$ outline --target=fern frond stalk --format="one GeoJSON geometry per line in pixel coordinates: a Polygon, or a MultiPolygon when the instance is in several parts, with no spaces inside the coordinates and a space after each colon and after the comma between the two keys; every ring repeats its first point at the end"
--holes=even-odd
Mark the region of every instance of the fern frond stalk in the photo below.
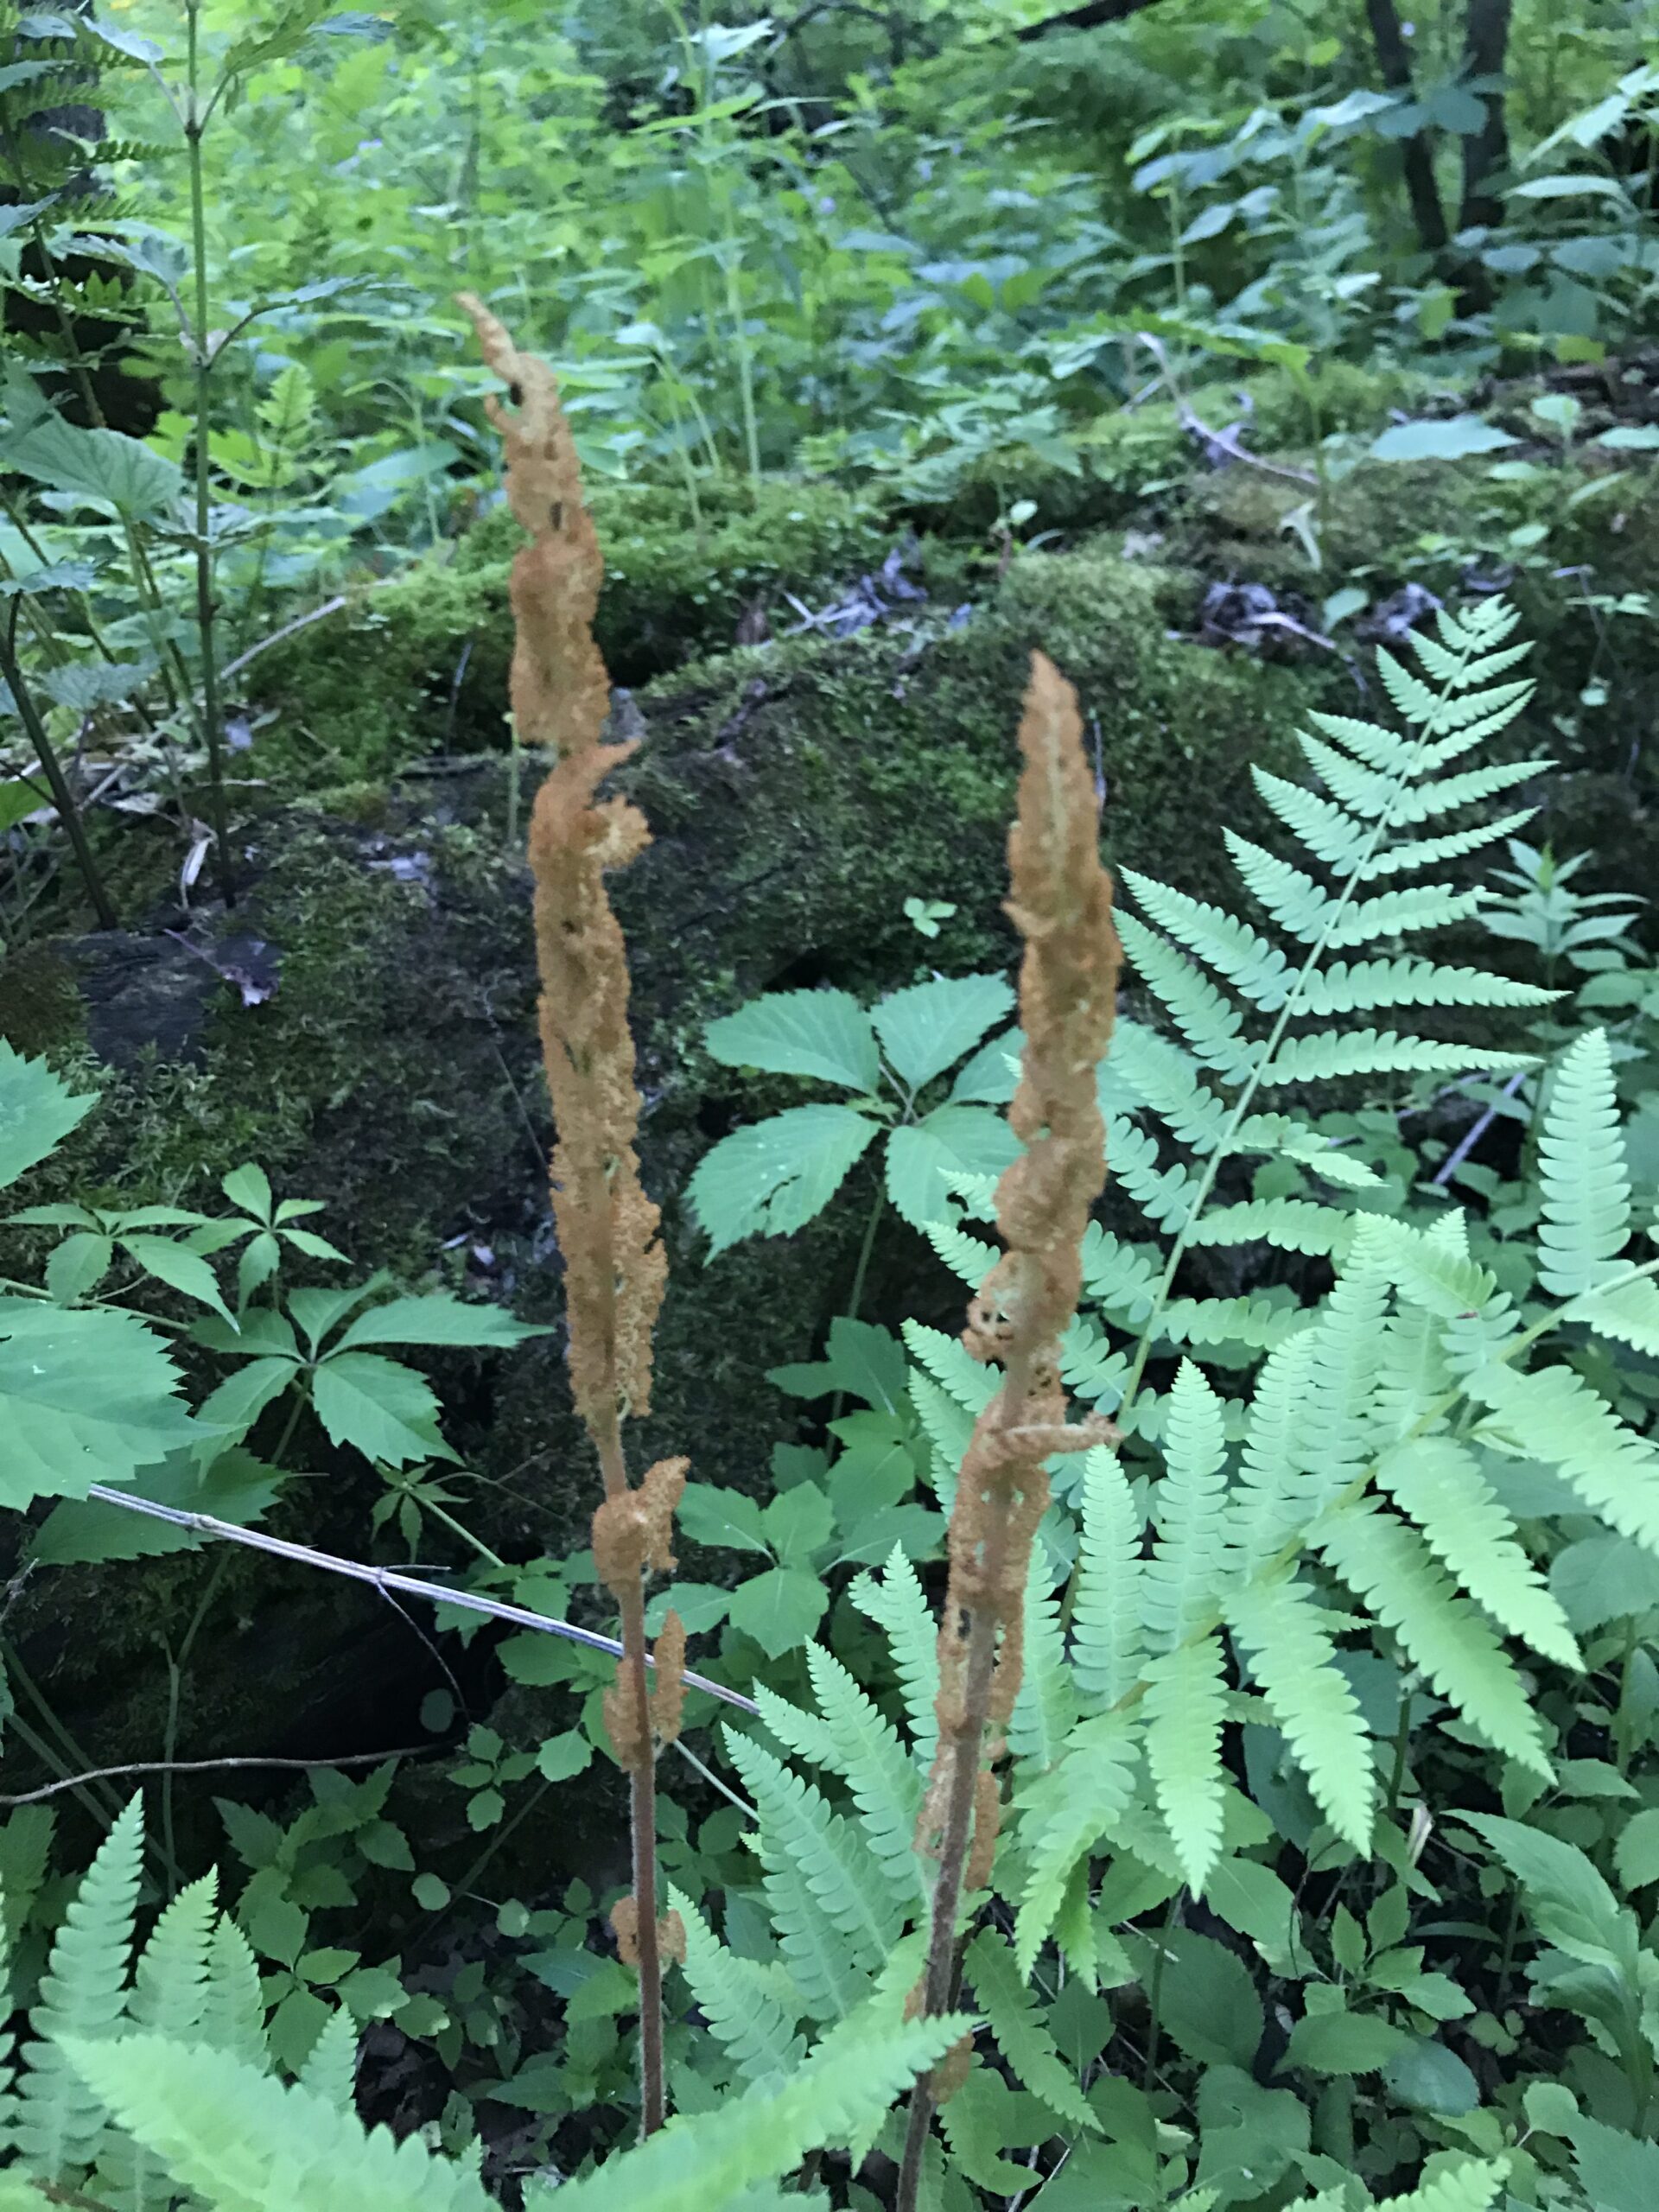
{"type": "MultiPolygon", "coordinates": [[[[973,1299],[963,1342],[975,1358],[1002,1365],[1003,1385],[979,1417],[963,1462],[949,1533],[950,1573],[938,1645],[938,1749],[918,1827],[918,1845],[938,1856],[925,1967],[915,2008],[927,2016],[952,2010],[960,1971],[957,1923],[963,1891],[988,1881],[1001,1806],[995,1772],[1022,1676],[1024,1599],[1033,1541],[1048,1496],[1046,1459],[1109,1440],[1116,1433],[1103,1421],[1069,1426],[1059,1371],[1060,1344],[1081,1291],[1080,1249],[1090,1209],[1105,1183],[1104,1130],[1097,1101],[1096,1070],[1112,1034],[1120,953],[1111,913],[1112,884],[1098,857],[1096,813],[1075,693],[1046,658],[1035,653],[1019,737],[1024,764],[1009,845],[1011,893],[1006,909],[1026,942],[1020,984],[1025,1049],[1010,1123],[1026,1149],[998,1185],[997,1224],[1007,1249],[973,1299]]],[[[950,2087],[950,2061],[913,2092],[897,2202],[899,2212],[914,2212],[933,2108],[950,2087]]]]}
{"type": "Polygon", "coordinates": [[[624,798],[597,799],[600,783],[635,749],[603,741],[610,684],[591,630],[603,570],[597,535],[582,496],[579,461],[550,369],[515,348],[505,327],[473,296],[462,296],[488,363],[507,385],[512,406],[487,403],[505,443],[508,503],[530,538],[513,561],[510,591],[516,625],[511,699],[518,741],[551,747],[558,757],[536,796],[530,831],[543,1050],[557,1132],[551,1165],[551,1202],[565,1269],[570,1378],[575,1404],[595,1446],[606,1491],[592,1527],[596,1571],[618,1603],[624,1649],[618,1680],[605,1699],[605,1720],[618,1761],[630,1773],[632,1891],[612,1916],[620,1954],[639,1976],[642,2133],[651,2135],[666,2118],[662,2003],[663,1958],[684,1944],[677,1915],[658,1918],[655,1746],[677,1736],[684,1630],[671,1612],[664,1624],[654,1694],[645,1629],[645,1573],[671,1566],[671,1520],[687,1472],[684,1459],[658,1462],[636,1486],[629,1483],[622,1441],[623,1420],[649,1412],[653,1331],[666,1280],[658,1211],[641,1187],[635,1145],[639,1116],[626,944],[606,892],[606,873],[632,862],[651,841],[643,815],[624,798]]]}

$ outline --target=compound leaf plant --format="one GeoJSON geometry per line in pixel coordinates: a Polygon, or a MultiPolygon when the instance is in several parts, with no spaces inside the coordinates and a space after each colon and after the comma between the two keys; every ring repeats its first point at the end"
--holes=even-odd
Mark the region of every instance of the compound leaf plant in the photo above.
{"type": "Polygon", "coordinates": [[[945,1219],[950,1194],[963,1178],[995,1179],[1012,1162],[1019,1149],[996,1106],[1010,1099],[1021,1044],[1017,1030],[990,1036],[1014,1007],[1014,992],[1003,976],[976,975],[955,978],[937,976],[882,997],[868,1011],[847,991],[807,989],[764,995],[709,1026],[703,1042],[722,1065],[830,1084],[848,1095],[843,1100],[794,1106],[731,1133],[703,1157],[690,1185],[690,1197],[716,1255],[749,1235],[791,1235],[821,1212],[877,1138],[885,1138],[881,1190],[901,1217],[919,1230],[945,1219]],[[958,1071],[942,1096],[943,1080],[954,1067],[958,1071]]]}

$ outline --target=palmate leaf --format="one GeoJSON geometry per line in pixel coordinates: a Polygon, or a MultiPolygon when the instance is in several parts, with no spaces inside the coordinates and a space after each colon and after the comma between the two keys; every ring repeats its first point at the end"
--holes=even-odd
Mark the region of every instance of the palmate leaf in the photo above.
{"type": "Polygon", "coordinates": [[[119,1486],[175,1449],[197,1440],[199,1432],[176,1395],[181,1379],[161,1341],[133,1314],[106,1310],[68,1310],[17,1299],[0,1300],[0,1503],[20,1510],[38,1496],[83,1497],[93,1482],[119,1486]]]}
{"type": "Polygon", "coordinates": [[[1589,1029],[1570,1046],[1554,1074],[1538,1136],[1543,1218],[1539,1228],[1539,1278],[1544,1287],[1560,1297],[1575,1297],[1624,1272],[1617,1262],[1630,1231],[1630,1188],[1621,1132],[1611,1054],[1605,1031],[1589,1029]]]}
{"type": "Polygon", "coordinates": [[[704,1039],[706,1050],[724,1065],[811,1077],[838,1084],[861,1094],[874,1094],[880,1082],[879,1054],[870,1019],[855,998],[842,990],[805,990],[762,996],[708,1026],[704,1039]]]}
{"type": "Polygon", "coordinates": [[[1419,1536],[1369,1501],[1331,1516],[1319,1531],[1325,1559],[1384,1625],[1396,1634],[1414,1662],[1491,1745],[1548,1779],[1554,1777],[1539,1723],[1525,1690],[1482,1613],[1460,1596],[1419,1536]]]}
{"type": "Polygon", "coordinates": [[[845,1105],[817,1104],[788,1109],[760,1123],[740,1128],[723,1139],[699,1162],[687,1189],[699,1223],[711,1238],[711,1258],[749,1235],[791,1235],[821,1211],[879,1133],[880,1124],[845,1105]]]}
{"type": "Polygon", "coordinates": [[[901,1217],[924,1230],[947,1219],[954,1188],[953,1179],[963,1173],[999,1177],[1020,1155],[1021,1147],[1004,1119],[984,1106],[946,1103],[916,1124],[895,1128],[888,1140],[884,1173],[888,1197],[901,1217]]]}
{"type": "Polygon", "coordinates": [[[1370,1850],[1375,1801],[1375,1781],[1370,1738],[1348,1681],[1334,1663],[1333,1624],[1305,1586],[1293,1579],[1248,1584],[1230,1592],[1227,1601],[1229,1624],[1249,1658],[1251,1670],[1319,1805],[1336,1832],[1362,1853],[1370,1850]]]}
{"type": "Polygon", "coordinates": [[[97,1094],[74,1095],[43,1060],[22,1058],[5,1039],[0,1038],[0,1190],[8,1187],[29,1168],[52,1152],[97,1104],[97,1094]]]}
{"type": "Polygon", "coordinates": [[[371,1459],[396,1466],[430,1459],[454,1459],[456,1455],[438,1433],[438,1402],[429,1385],[410,1368],[372,1352],[352,1351],[337,1353],[319,1365],[312,1380],[315,1410],[333,1443],[350,1445],[371,1459]]]}
{"type": "Polygon", "coordinates": [[[1015,994],[1004,976],[979,975],[958,978],[937,978],[888,995],[876,1005],[871,1018],[883,1051],[895,1072],[913,1092],[920,1090],[967,1053],[1014,1008],[1015,994]]]}

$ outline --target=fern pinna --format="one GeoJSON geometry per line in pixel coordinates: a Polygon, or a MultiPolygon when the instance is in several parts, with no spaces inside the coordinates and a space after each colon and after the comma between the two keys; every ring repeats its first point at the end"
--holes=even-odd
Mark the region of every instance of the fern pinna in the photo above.
{"type": "MultiPolygon", "coordinates": [[[[1536,1506],[1511,1494],[1519,1459],[1556,1467],[1575,1505],[1659,1552],[1659,1459],[1572,1363],[1534,1363],[1544,1339],[1592,1332],[1659,1353],[1659,1289],[1627,1255],[1632,1214],[1605,1039],[1583,1036],[1552,1074],[1536,1132],[1543,1211],[1535,1246],[1504,1248],[1501,1281],[1485,1259],[1492,1236],[1440,1198],[1412,1202],[1282,1096],[1330,1078],[1356,1078],[1385,1103],[1412,1077],[1526,1070],[1535,1057],[1420,1035],[1402,1010],[1531,1009],[1552,994],[1402,945],[1478,913],[1484,893],[1435,873],[1510,834],[1526,816],[1487,806],[1546,764],[1471,760],[1527,699],[1512,611],[1486,601],[1414,639],[1421,672],[1377,657],[1402,729],[1324,714],[1301,742],[1322,791],[1257,774],[1265,804],[1303,850],[1295,862],[1235,835],[1231,854],[1261,915],[1249,920],[1127,871],[1140,912],[1122,918],[1125,946],[1162,1021],[1122,1021],[1100,1080],[1114,1185],[1150,1223],[1145,1237],[1091,1226],[1084,1249],[1085,1312],[1066,1338],[1066,1382],[1119,1423],[1122,1442],[1050,1465],[1057,1488],[1033,1560],[1025,1677],[1010,1729],[1014,1802],[995,1866],[993,1914],[963,1955],[964,1994],[988,2023],[973,2068],[941,2115],[951,2168],[983,2190],[1014,2189],[1015,2168],[983,2150],[1010,2074],[1066,2133],[1090,2128],[1086,2069],[1066,2064],[1028,1989],[1047,1948],[1091,1989],[1135,1978],[1117,1927],[1183,1888],[1234,1898],[1238,1854],[1266,1834],[1261,1813],[1233,1780],[1238,1725],[1279,1745],[1312,1793],[1319,1865],[1376,1851],[1403,1867],[1413,1852],[1391,1724],[1412,1691],[1523,1776],[1548,1782],[1554,1745],[1529,1669],[1582,1664],[1572,1627],[1528,1548],[1536,1506]],[[1331,1287],[1311,1302],[1287,1285],[1224,1298],[1188,1290],[1192,1254],[1254,1246],[1325,1263],[1331,1287]],[[1229,1194],[1238,1162],[1257,1165],[1256,1194],[1229,1194]]],[[[899,1986],[914,1956],[930,1869],[899,1842],[931,1756],[937,1680],[927,1611],[912,1567],[899,1554],[851,1594],[889,1637],[905,1731],[822,1653],[811,1663],[816,1712],[763,1694],[766,1744],[732,1734],[732,1756],[749,1790],[775,1948],[728,1952],[700,1918],[685,1971],[738,2080],[765,2070],[793,2038],[833,2031],[885,1951],[899,1986]]],[[[944,1500],[989,1384],[953,1338],[911,1324],[912,1395],[933,1444],[944,1500]]],[[[985,1271],[987,1187],[961,1178],[959,1215],[931,1233],[940,1255],[971,1284],[985,1271]]],[[[1497,2188],[1470,2169],[1471,2202],[1497,2188]]]]}

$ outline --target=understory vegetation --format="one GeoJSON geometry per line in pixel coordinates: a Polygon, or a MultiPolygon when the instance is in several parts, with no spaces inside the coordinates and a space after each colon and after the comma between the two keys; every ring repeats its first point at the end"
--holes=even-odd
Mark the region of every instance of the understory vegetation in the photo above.
{"type": "Polygon", "coordinates": [[[1659,2201],[1659,1033],[1652,699],[1659,673],[1659,52],[1639,0],[1089,0],[745,7],[219,0],[19,0],[0,33],[0,2212],[1649,2212],[1659,2201]]]}

